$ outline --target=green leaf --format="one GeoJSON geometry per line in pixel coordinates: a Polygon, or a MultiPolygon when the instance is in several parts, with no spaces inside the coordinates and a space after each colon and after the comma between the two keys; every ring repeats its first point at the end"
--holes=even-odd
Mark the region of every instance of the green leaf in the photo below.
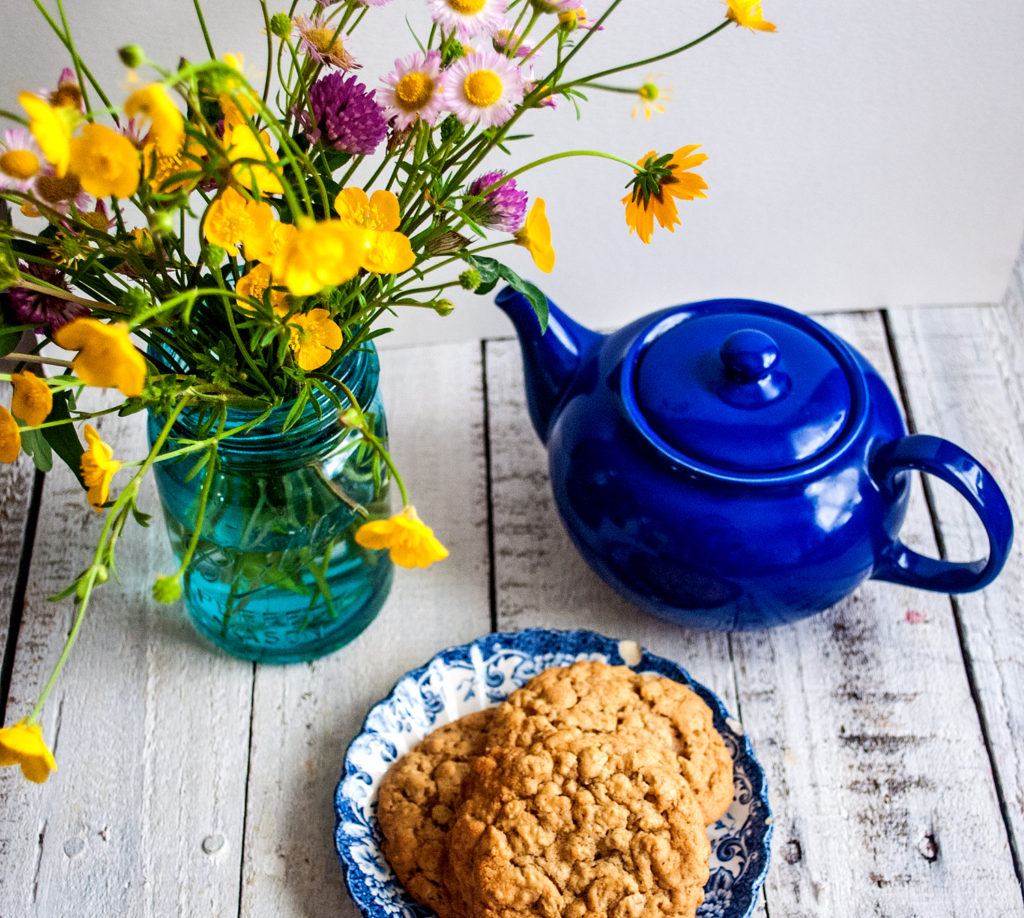
{"type": "Polygon", "coordinates": [[[133,503],[130,508],[133,516],[137,524],[148,529],[152,516],[142,511],[133,503]]]}
{"type": "Polygon", "coordinates": [[[0,358],[14,351],[21,339],[23,332],[31,326],[17,325],[19,326],[0,327],[0,358]]]}
{"type": "Polygon", "coordinates": [[[49,445],[39,429],[22,429],[21,434],[21,445],[24,452],[32,457],[35,467],[42,472],[49,472],[52,467],[52,453],[49,445]]]}
{"type": "Polygon", "coordinates": [[[46,441],[52,449],[76,476],[82,487],[86,488],[80,466],[84,450],[73,427],[68,406],[69,392],[55,393],[51,411],[47,418],[47,422],[60,421],[65,422],[41,428],[41,432],[46,441]]]}
{"type": "Polygon", "coordinates": [[[488,294],[494,287],[501,276],[500,272],[501,264],[495,258],[470,254],[466,256],[466,261],[480,273],[481,281],[474,292],[480,295],[488,294]]]}

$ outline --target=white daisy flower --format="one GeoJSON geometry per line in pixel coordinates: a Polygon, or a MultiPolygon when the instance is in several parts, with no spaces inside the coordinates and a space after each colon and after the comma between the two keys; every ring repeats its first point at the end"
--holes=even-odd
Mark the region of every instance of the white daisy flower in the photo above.
{"type": "Polygon", "coordinates": [[[33,137],[27,129],[21,127],[5,130],[0,145],[0,188],[12,189],[25,192],[31,185],[33,180],[39,173],[44,163],[43,155],[33,137]]]}
{"type": "Polygon", "coordinates": [[[446,105],[463,124],[487,127],[503,124],[509,119],[524,96],[523,77],[515,63],[491,49],[485,49],[456,60],[442,75],[442,91],[446,105]]]}
{"type": "Polygon", "coordinates": [[[447,31],[456,30],[460,40],[472,38],[482,33],[492,34],[504,25],[507,6],[507,0],[431,0],[431,19],[447,31]]]}
{"type": "Polygon", "coordinates": [[[395,127],[399,130],[404,130],[420,119],[433,126],[444,106],[440,91],[440,53],[436,50],[431,50],[425,54],[417,52],[404,59],[395,61],[395,68],[382,79],[383,88],[378,91],[376,98],[385,108],[387,117],[395,119],[395,127]]]}

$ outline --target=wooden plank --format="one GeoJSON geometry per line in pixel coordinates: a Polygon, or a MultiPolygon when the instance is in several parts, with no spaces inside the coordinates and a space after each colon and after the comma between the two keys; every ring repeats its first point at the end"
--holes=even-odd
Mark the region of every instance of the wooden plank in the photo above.
{"type": "MultiPolygon", "coordinates": [[[[699,681],[718,694],[732,714],[738,714],[729,635],[685,629],[647,616],[609,587],[584,563],[560,522],[549,487],[546,452],[532,428],[526,408],[519,344],[511,339],[487,342],[486,357],[490,439],[497,630],[543,627],[562,629],[586,628],[620,640],[632,640],[655,653],[677,661],[699,681]]],[[[764,915],[764,902],[759,902],[755,915],[764,915]]]]}
{"type": "MultiPolygon", "coordinates": [[[[26,529],[34,478],[34,468],[31,458],[22,454],[14,464],[0,464],[0,661],[4,658],[9,631],[15,590],[23,554],[26,529]]],[[[5,381],[0,381],[0,405],[9,408],[12,391],[11,385],[5,381]]]]}
{"type": "MultiPolygon", "coordinates": [[[[768,771],[775,819],[774,861],[765,887],[769,911],[787,918],[939,915],[960,916],[1024,914],[976,711],[967,682],[950,601],[947,596],[868,581],[843,603],[822,615],[785,628],[733,636],[743,719],[768,771]]],[[[879,316],[828,316],[825,323],[857,346],[891,383],[895,381],[879,316]]],[[[918,491],[901,537],[920,551],[935,553],[928,514],[918,491]]]]}
{"type": "Polygon", "coordinates": [[[480,344],[470,343],[382,351],[382,385],[394,456],[419,512],[452,553],[449,559],[426,570],[397,570],[391,595],[375,622],[350,645],[317,662],[287,667],[259,667],[256,680],[244,871],[243,915],[306,918],[313,915],[354,916],[358,914],[345,889],[340,864],[333,847],[333,796],[347,746],[371,706],[387,694],[396,679],[446,647],[469,641],[490,630],[486,484],[480,344]]]}
{"type": "MultiPolygon", "coordinates": [[[[1019,475],[1024,458],[1024,350],[1019,339],[1024,303],[999,309],[922,309],[894,314],[892,321],[911,406],[920,429],[946,437],[971,452],[989,469],[1004,491],[1018,525],[1024,517],[1024,483],[1019,475]]],[[[956,597],[965,643],[1018,857],[1024,848],[1024,623],[1019,612],[1024,591],[1024,567],[1021,563],[1022,540],[1019,528],[1016,544],[1001,576],[985,590],[956,597]]],[[[935,507],[946,552],[955,560],[984,557],[988,542],[969,506],[947,486],[934,488],[935,507]]]]}
{"type": "MultiPolygon", "coordinates": [[[[112,582],[95,592],[80,639],[42,717],[44,735],[53,745],[60,769],[44,786],[29,785],[15,769],[3,769],[0,779],[4,816],[0,827],[0,914],[26,916],[234,914],[237,910],[252,674],[249,665],[213,655],[199,644],[177,608],[157,606],[149,596],[154,575],[172,570],[172,561],[159,514],[150,529],[128,531],[118,554],[122,586],[112,582]]],[[[61,647],[74,613],[70,603],[46,600],[89,562],[102,523],[68,470],[55,467],[46,481],[8,712],[9,720],[26,715],[61,647]]],[[[119,459],[139,458],[146,451],[142,415],[127,419],[101,418],[94,424],[119,459]]],[[[151,481],[139,501],[144,509],[160,514],[151,481]]],[[[115,478],[115,491],[128,480],[124,470],[115,478]]]]}

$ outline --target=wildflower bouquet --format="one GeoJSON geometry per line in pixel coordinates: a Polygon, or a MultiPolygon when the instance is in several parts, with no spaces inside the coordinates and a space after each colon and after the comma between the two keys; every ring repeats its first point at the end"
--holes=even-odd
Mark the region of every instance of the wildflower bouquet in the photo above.
{"type": "MultiPolygon", "coordinates": [[[[448,554],[417,514],[370,416],[339,380],[347,358],[367,348],[403,308],[425,308],[447,315],[452,288],[487,293],[501,280],[525,294],[544,323],[547,302],[538,289],[492,255],[502,245],[525,246],[539,271],[550,272],[556,261],[544,202],[520,185],[527,170],[566,156],[600,156],[626,166],[625,220],[645,244],[656,221],[670,232],[679,221],[676,201],[703,197],[707,185],[692,169],[706,158],[695,145],[634,160],[599,151],[559,151],[512,169],[491,161],[506,153],[526,115],[541,120],[547,107],[579,104],[595,91],[634,92],[647,115],[660,105],[656,85],[618,85],[616,75],[680,53],[733,24],[771,32],[756,0],[726,0],[723,15],[707,0],[710,27],[702,36],[641,59],[587,74],[580,53],[606,29],[622,0],[611,0],[593,17],[575,0],[407,0],[410,35],[399,38],[394,68],[380,76],[361,73],[357,36],[389,0],[321,0],[306,11],[273,12],[265,0],[256,3],[268,45],[264,77],[251,82],[240,58],[218,54],[208,36],[199,0],[193,2],[209,57],[167,69],[133,45],[119,52],[135,86],[112,101],[77,50],[61,1],[33,1],[70,55],[54,89],[21,92],[0,145],[0,353],[13,369],[11,406],[0,405],[0,461],[11,464],[23,450],[45,471],[54,453],[77,473],[89,503],[105,516],[93,561],[59,597],[79,606],[65,651],[31,714],[0,732],[0,764],[18,764],[32,781],[43,781],[56,766],[38,725],[40,711],[82,622],[92,592],[115,568],[115,546],[130,519],[148,520],[136,502],[142,478],[170,456],[194,455],[196,476],[212,475],[220,446],[286,406],[285,427],[316,399],[327,397],[373,457],[375,481],[394,480],[404,507],[393,517],[366,520],[356,538],[370,549],[389,549],[400,566],[423,566],[448,554]],[[160,421],[147,456],[117,459],[89,421],[98,415],[145,410],[160,421]],[[174,437],[175,420],[187,409],[203,412],[202,431],[191,438],[174,437]],[[80,397],[90,386],[120,393],[99,409],[80,397]],[[251,413],[246,422],[230,421],[239,406],[251,413]]],[[[154,597],[164,602],[177,600],[196,539],[182,546],[179,570],[156,580],[154,597]]]]}

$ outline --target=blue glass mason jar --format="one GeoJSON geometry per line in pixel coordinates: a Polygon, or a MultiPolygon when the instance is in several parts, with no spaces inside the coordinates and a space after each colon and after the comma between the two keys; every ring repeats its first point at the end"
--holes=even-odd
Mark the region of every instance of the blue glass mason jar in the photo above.
{"type": "MultiPolygon", "coordinates": [[[[281,405],[248,431],[221,440],[197,547],[183,577],[183,600],[195,629],[219,647],[237,657],[267,663],[301,662],[323,656],[351,641],[373,621],[389,592],[393,570],[388,553],[360,548],[353,535],[366,518],[357,511],[364,507],[370,519],[389,515],[388,472],[359,434],[340,424],[338,408],[320,391],[291,427],[282,430],[292,405],[281,405]]],[[[191,452],[153,465],[172,550],[179,562],[193,537],[207,469],[190,476],[202,454],[191,452]]],[[[378,438],[386,442],[386,422],[379,390],[379,360],[372,341],[349,356],[336,375],[354,395],[378,438]]],[[[185,409],[175,422],[163,453],[209,435],[203,428],[210,417],[198,409],[185,409]]],[[[228,408],[227,427],[252,421],[259,414],[228,408]]],[[[158,436],[164,421],[151,412],[147,426],[151,445],[158,436]]],[[[343,406],[347,397],[338,391],[343,406]]]]}

